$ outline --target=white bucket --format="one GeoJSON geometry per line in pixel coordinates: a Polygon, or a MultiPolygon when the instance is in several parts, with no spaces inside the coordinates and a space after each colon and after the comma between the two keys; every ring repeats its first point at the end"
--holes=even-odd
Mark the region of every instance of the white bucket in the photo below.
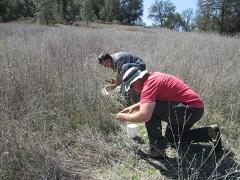
{"type": "Polygon", "coordinates": [[[128,124],[127,127],[127,132],[128,138],[130,138],[131,139],[136,137],[137,135],[137,125],[135,124],[128,124]]]}

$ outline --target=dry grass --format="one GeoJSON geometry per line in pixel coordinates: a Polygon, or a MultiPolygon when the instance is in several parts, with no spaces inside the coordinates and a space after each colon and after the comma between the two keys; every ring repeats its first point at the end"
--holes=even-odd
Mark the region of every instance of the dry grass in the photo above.
{"type": "Polygon", "coordinates": [[[224,37],[216,34],[178,33],[162,29],[149,29],[140,27],[122,26],[96,26],[86,28],[69,26],[51,27],[32,25],[10,24],[0,24],[0,125],[1,129],[0,144],[0,179],[7,179],[132,179],[161,179],[164,175],[169,178],[192,179],[220,179],[236,177],[240,152],[238,147],[240,127],[240,43],[238,38],[224,37]],[[201,94],[205,101],[206,112],[203,119],[199,125],[219,124],[223,133],[224,146],[234,152],[235,157],[230,157],[227,153],[218,158],[214,155],[197,150],[193,151],[189,149],[183,155],[183,159],[178,158],[173,161],[157,162],[139,159],[132,151],[132,144],[126,138],[121,124],[111,116],[122,106],[114,100],[103,98],[100,90],[104,83],[104,79],[113,75],[113,72],[100,68],[96,61],[97,55],[103,51],[112,53],[119,51],[130,51],[142,57],[148,65],[148,69],[168,72],[181,78],[201,94]],[[215,157],[210,163],[206,162],[215,157]]]}

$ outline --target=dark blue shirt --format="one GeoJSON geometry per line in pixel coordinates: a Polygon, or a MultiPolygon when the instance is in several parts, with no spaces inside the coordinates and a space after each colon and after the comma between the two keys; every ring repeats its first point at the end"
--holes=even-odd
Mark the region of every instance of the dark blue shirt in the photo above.
{"type": "Polygon", "coordinates": [[[122,67],[124,64],[133,63],[138,65],[143,64],[141,65],[145,65],[142,59],[137,56],[127,52],[120,52],[116,53],[111,55],[111,56],[113,60],[113,70],[116,72],[120,73],[122,71],[122,67]]]}

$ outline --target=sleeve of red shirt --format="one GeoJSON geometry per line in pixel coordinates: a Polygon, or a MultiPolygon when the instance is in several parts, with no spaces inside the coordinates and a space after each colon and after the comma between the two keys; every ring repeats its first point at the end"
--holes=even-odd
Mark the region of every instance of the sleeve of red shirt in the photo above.
{"type": "Polygon", "coordinates": [[[140,103],[155,102],[156,102],[156,98],[158,93],[159,93],[159,84],[158,86],[157,81],[155,81],[152,79],[153,80],[148,80],[148,81],[144,83],[143,90],[142,89],[140,103]]]}

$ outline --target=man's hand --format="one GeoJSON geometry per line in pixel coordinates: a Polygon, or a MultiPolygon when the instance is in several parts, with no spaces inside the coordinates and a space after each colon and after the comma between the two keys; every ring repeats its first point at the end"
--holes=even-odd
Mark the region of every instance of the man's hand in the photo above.
{"type": "Polygon", "coordinates": [[[129,113],[133,112],[133,109],[130,107],[128,107],[119,112],[122,113],[129,113]]]}
{"type": "Polygon", "coordinates": [[[139,110],[140,106],[140,103],[137,103],[133,105],[126,108],[119,112],[122,113],[132,113],[139,110]]]}
{"type": "Polygon", "coordinates": [[[125,115],[127,114],[123,113],[120,112],[116,114],[115,118],[119,120],[120,121],[124,121],[125,117],[125,115]]]}
{"type": "Polygon", "coordinates": [[[116,89],[116,84],[109,84],[104,87],[107,91],[110,91],[114,89],[115,87],[116,89]]]}
{"type": "Polygon", "coordinates": [[[116,84],[116,79],[112,79],[114,78],[107,80],[104,81],[107,82],[110,84],[116,84]]]}
{"type": "Polygon", "coordinates": [[[142,104],[138,103],[127,108],[126,108],[120,112],[116,114],[115,118],[119,120],[120,121],[138,122],[147,122],[151,117],[156,103],[155,102],[152,102],[148,103],[144,103],[142,104]],[[134,111],[135,110],[137,111],[134,111]]]}

